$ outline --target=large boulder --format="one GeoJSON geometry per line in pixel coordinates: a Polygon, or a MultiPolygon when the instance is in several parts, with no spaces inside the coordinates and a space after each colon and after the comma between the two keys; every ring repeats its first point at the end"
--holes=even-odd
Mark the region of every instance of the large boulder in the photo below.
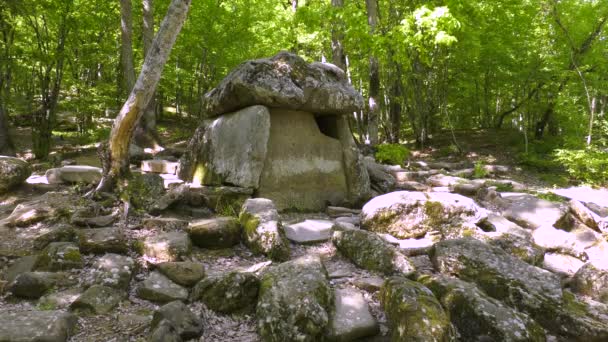
{"type": "Polygon", "coordinates": [[[471,199],[457,194],[433,192],[428,193],[404,191],[398,191],[376,197],[364,205],[361,215],[363,226],[369,230],[380,233],[387,233],[402,239],[422,237],[429,232],[438,230],[445,236],[449,236],[467,227],[471,229],[477,229],[474,225],[488,216],[486,210],[480,207],[471,199]]]}
{"type": "Polygon", "coordinates": [[[394,273],[409,274],[413,273],[415,268],[408,258],[386,241],[374,233],[356,229],[354,230],[335,230],[332,237],[333,242],[340,253],[347,257],[360,267],[368,270],[381,272],[389,275],[394,273]]]}
{"type": "Polygon", "coordinates": [[[462,340],[471,341],[546,341],[545,334],[543,329],[526,315],[515,310],[495,299],[488,296],[473,284],[468,283],[455,278],[439,275],[435,276],[424,276],[419,280],[432,291],[449,313],[451,321],[457,328],[462,340]]]}
{"type": "Polygon", "coordinates": [[[216,217],[218,218],[198,220],[190,222],[188,229],[189,235],[193,243],[197,246],[207,248],[227,248],[239,243],[242,234],[242,230],[238,220],[233,217],[216,217]]]}
{"type": "Polygon", "coordinates": [[[261,283],[256,313],[258,321],[258,329],[263,341],[320,341],[329,324],[329,314],[333,305],[333,292],[329,285],[325,268],[319,256],[305,256],[279,265],[264,274],[261,283]]]}
{"type": "Polygon", "coordinates": [[[268,199],[260,198],[247,200],[243,205],[239,218],[241,224],[244,230],[244,241],[253,252],[259,254],[263,254],[276,261],[283,261],[288,259],[290,254],[289,244],[283,231],[278,213],[272,201],[268,199]]]}
{"type": "Polygon", "coordinates": [[[511,202],[503,213],[506,218],[524,227],[534,229],[544,226],[553,226],[566,212],[567,208],[560,203],[551,202],[528,194],[516,194],[506,197],[502,196],[511,202]]]}
{"type": "Polygon", "coordinates": [[[1,194],[23,183],[31,175],[32,171],[29,163],[17,158],[6,156],[0,156],[0,194],[1,194]]]}
{"type": "Polygon", "coordinates": [[[102,174],[102,168],[85,165],[72,165],[59,168],[48,169],[45,174],[49,184],[76,183],[96,184],[101,180],[102,174]]]}
{"type": "Polygon", "coordinates": [[[608,267],[604,264],[589,262],[578,269],[571,283],[571,287],[575,293],[588,296],[598,301],[608,304],[608,267]]]}
{"type": "Polygon", "coordinates": [[[281,52],[272,58],[247,61],[236,68],[214,89],[205,95],[205,108],[208,115],[215,116],[253,105],[259,104],[274,108],[282,108],[306,111],[319,114],[347,114],[360,109],[363,105],[363,98],[349,83],[342,70],[333,65],[324,63],[315,63],[309,64],[299,56],[286,52],[281,52]]]}
{"type": "Polygon", "coordinates": [[[257,276],[252,273],[246,272],[230,272],[228,273],[215,275],[207,277],[199,282],[195,287],[192,294],[191,299],[194,300],[200,299],[209,308],[218,312],[224,313],[241,312],[246,312],[254,307],[257,299],[260,282],[257,276]]]}
{"type": "Polygon", "coordinates": [[[9,309],[0,311],[0,341],[32,341],[63,342],[67,341],[77,325],[77,318],[72,314],[59,311],[38,311],[9,309]]]}
{"type": "Polygon", "coordinates": [[[421,284],[402,277],[391,277],[383,284],[380,295],[380,300],[388,319],[391,330],[391,341],[432,341],[445,342],[454,340],[455,332],[446,313],[437,299],[430,290],[421,284]]]}
{"type": "Polygon", "coordinates": [[[203,332],[203,321],[189,309],[185,304],[180,301],[173,301],[159,308],[154,314],[151,324],[151,331],[155,331],[159,327],[161,322],[165,322],[174,328],[177,335],[184,340],[197,339],[203,332]]]}
{"type": "Polygon", "coordinates": [[[592,310],[591,306],[579,300],[569,292],[562,291],[560,277],[552,273],[526,263],[498,248],[493,247],[480,241],[472,239],[444,240],[436,244],[432,256],[433,263],[440,272],[456,276],[462,280],[473,282],[479,286],[486,294],[530,315],[533,319],[550,332],[562,336],[567,340],[586,341],[584,340],[600,341],[608,338],[608,323],[592,310]]]}

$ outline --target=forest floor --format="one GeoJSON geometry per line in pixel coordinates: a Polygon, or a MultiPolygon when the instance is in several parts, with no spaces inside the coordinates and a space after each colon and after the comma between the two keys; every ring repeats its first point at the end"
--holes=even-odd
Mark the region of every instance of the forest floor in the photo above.
{"type": "MultiPolygon", "coordinates": [[[[515,140],[524,139],[515,132],[501,131],[455,131],[457,142],[466,153],[455,155],[452,138],[447,133],[436,139],[431,146],[420,150],[412,150],[412,160],[423,160],[427,162],[463,162],[505,165],[512,171],[500,177],[524,184],[528,190],[537,193],[545,193],[553,188],[540,174],[521,169],[515,163],[515,140]]],[[[128,299],[120,302],[119,306],[108,314],[83,316],[78,317],[78,329],[70,341],[143,341],[149,332],[147,330],[157,305],[137,297],[136,290],[141,281],[145,279],[154,267],[148,260],[131,250],[128,255],[138,262],[139,270],[132,279],[128,299]]],[[[253,312],[242,315],[222,315],[208,309],[199,302],[189,304],[189,308],[196,314],[204,318],[204,333],[199,341],[259,341],[253,312]]],[[[356,288],[359,280],[366,278],[382,278],[380,274],[361,269],[339,254],[331,241],[310,245],[291,244],[292,258],[310,254],[320,254],[323,258],[333,288],[356,288]]],[[[254,255],[241,244],[233,248],[214,250],[194,248],[188,260],[204,264],[206,274],[217,274],[228,271],[262,267],[257,272],[262,272],[265,266],[266,258],[254,255]]],[[[1,227],[0,248],[0,269],[4,274],[21,257],[34,253],[33,242],[44,233],[45,225],[40,223],[23,230],[1,227]]],[[[13,193],[0,197],[0,225],[17,205],[46,198],[45,194],[49,191],[61,192],[73,199],[76,206],[84,189],[66,185],[28,184],[13,193]]],[[[53,305],[52,309],[64,310],[70,303],[69,297],[82,291],[84,281],[93,271],[91,266],[99,256],[85,255],[84,267],[66,271],[68,280],[53,293],[66,298],[62,303],[53,305]]],[[[54,152],[62,154],[57,160],[73,159],[76,163],[95,166],[99,165],[93,146],[87,144],[81,145],[78,137],[58,139],[54,152]]],[[[168,146],[185,146],[192,126],[176,120],[162,121],[160,132],[168,146]]],[[[388,325],[376,291],[362,291],[374,317],[380,325],[380,334],[364,341],[388,341],[388,325]]],[[[29,300],[17,299],[5,293],[0,299],[0,311],[42,310],[49,309],[39,300],[29,300]]],[[[142,228],[141,221],[147,214],[131,220],[125,231],[126,238],[130,244],[154,233],[142,228]]],[[[309,219],[334,220],[325,213],[291,213],[282,215],[282,220],[287,225],[309,219]]],[[[18,129],[13,135],[20,151],[28,151],[31,133],[25,129],[18,129]]],[[[429,258],[425,255],[411,258],[419,270],[432,269],[429,258]]],[[[44,163],[34,167],[36,176],[41,177],[50,164],[44,163]]],[[[191,220],[188,216],[173,214],[166,217],[191,220]]]]}

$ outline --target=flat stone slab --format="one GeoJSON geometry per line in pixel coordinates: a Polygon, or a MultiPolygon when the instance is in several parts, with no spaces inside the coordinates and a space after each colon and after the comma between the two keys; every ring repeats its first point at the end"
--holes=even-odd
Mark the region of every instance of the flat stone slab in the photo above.
{"type": "Polygon", "coordinates": [[[519,196],[514,196],[502,197],[512,201],[509,207],[503,212],[503,216],[512,221],[524,227],[534,229],[544,226],[552,226],[565,214],[566,210],[565,206],[559,203],[550,202],[531,195],[526,194],[519,196]]]}
{"type": "Polygon", "coordinates": [[[376,335],[379,331],[379,327],[377,322],[371,314],[367,302],[361,293],[352,289],[335,289],[335,308],[331,320],[330,336],[333,340],[340,341],[350,341],[369,336],[376,335]]]}
{"type": "Polygon", "coordinates": [[[137,290],[137,297],[159,303],[167,303],[176,300],[186,301],[188,297],[188,290],[185,288],[173,282],[168,278],[157,271],[151,273],[147,279],[143,281],[139,288],[137,290]]]}
{"type": "Polygon", "coordinates": [[[92,253],[96,254],[113,253],[117,253],[119,254],[128,252],[128,247],[126,239],[123,232],[121,230],[114,228],[96,228],[94,229],[82,229],[78,231],[78,234],[80,249],[82,253],[92,253]]]}
{"type": "Polygon", "coordinates": [[[0,311],[0,341],[39,342],[39,341],[50,342],[60,342],[67,341],[71,334],[76,324],[76,318],[73,314],[57,311],[21,311],[12,310],[8,311],[0,311]]]}
{"type": "Polygon", "coordinates": [[[572,188],[556,189],[551,191],[560,196],[565,197],[570,199],[574,199],[586,203],[594,203],[599,206],[604,207],[608,207],[608,189],[593,189],[589,187],[570,187],[572,188]]]}
{"type": "Polygon", "coordinates": [[[179,166],[179,162],[173,162],[165,160],[160,160],[155,159],[151,160],[143,160],[141,164],[141,172],[147,172],[163,174],[176,174],[179,166]]]}
{"type": "Polygon", "coordinates": [[[331,237],[331,229],[333,225],[333,221],[323,220],[306,220],[296,224],[284,226],[286,237],[290,240],[294,242],[303,244],[321,242],[329,240],[331,237]]]}
{"type": "Polygon", "coordinates": [[[48,169],[45,174],[49,184],[76,183],[86,183],[93,184],[99,182],[102,176],[102,168],[84,165],[73,165],[71,166],[66,166],[59,168],[48,169]]]}

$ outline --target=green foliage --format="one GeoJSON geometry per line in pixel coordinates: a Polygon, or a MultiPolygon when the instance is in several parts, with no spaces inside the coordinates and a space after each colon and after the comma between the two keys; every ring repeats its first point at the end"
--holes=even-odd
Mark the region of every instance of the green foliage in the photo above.
{"type": "Polygon", "coordinates": [[[396,165],[404,165],[405,160],[409,157],[410,151],[405,147],[401,145],[397,144],[382,144],[377,146],[377,152],[375,153],[375,157],[378,162],[387,164],[396,165]]]}
{"type": "Polygon", "coordinates": [[[475,163],[474,168],[473,178],[485,178],[488,174],[488,172],[486,171],[484,162],[480,160],[479,160],[475,163]]]}
{"type": "Polygon", "coordinates": [[[555,156],[556,160],[563,165],[568,173],[572,178],[589,184],[603,186],[608,185],[608,152],[595,148],[591,148],[580,150],[556,149],[555,156]]]}
{"type": "Polygon", "coordinates": [[[564,202],[567,200],[565,198],[555,194],[551,192],[532,192],[536,197],[552,202],[556,202],[559,203],[564,202]]]}

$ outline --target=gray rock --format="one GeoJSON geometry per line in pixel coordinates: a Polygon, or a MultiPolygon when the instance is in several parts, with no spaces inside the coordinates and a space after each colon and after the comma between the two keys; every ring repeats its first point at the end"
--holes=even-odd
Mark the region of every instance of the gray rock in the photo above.
{"type": "Polygon", "coordinates": [[[561,204],[547,201],[528,194],[518,194],[518,196],[514,197],[509,206],[503,213],[503,216],[512,221],[524,227],[534,229],[543,226],[552,226],[564,215],[566,211],[565,207],[561,204]]]}
{"type": "Polygon", "coordinates": [[[396,184],[395,188],[399,190],[410,191],[417,191],[424,192],[429,191],[429,186],[423,184],[415,181],[397,181],[396,184]]]}
{"type": "Polygon", "coordinates": [[[156,325],[155,329],[151,331],[151,335],[148,341],[153,342],[181,342],[183,341],[178,332],[176,327],[170,322],[166,320],[162,320],[156,325]]]}
{"type": "Polygon", "coordinates": [[[379,193],[387,193],[394,190],[396,184],[396,180],[394,176],[389,172],[380,164],[376,163],[374,159],[370,157],[364,157],[363,162],[369,175],[371,184],[371,188],[379,193]]]}
{"type": "Polygon", "coordinates": [[[598,222],[600,218],[597,214],[592,211],[579,201],[575,200],[570,200],[568,203],[570,212],[576,217],[584,224],[593,229],[597,230],[599,229],[598,222]]]}
{"type": "Polygon", "coordinates": [[[48,245],[53,242],[71,242],[76,240],[76,232],[75,228],[70,225],[66,224],[56,224],[46,227],[44,227],[34,239],[33,242],[33,247],[38,250],[44,249],[48,245]]]}
{"type": "Polygon", "coordinates": [[[526,313],[550,332],[562,336],[567,339],[586,340],[600,340],[608,338],[608,323],[594,315],[590,313],[588,306],[569,293],[562,291],[559,276],[530,265],[508,254],[500,249],[492,247],[474,239],[444,240],[436,244],[432,259],[436,267],[440,272],[458,276],[461,280],[474,282],[488,295],[503,302],[508,305],[526,313]]]}
{"type": "Polygon", "coordinates": [[[11,284],[10,282],[8,290],[15,296],[21,298],[34,299],[39,298],[54,286],[60,280],[60,275],[55,273],[47,272],[26,272],[17,276],[11,284]]]}
{"type": "Polygon", "coordinates": [[[270,341],[316,341],[321,339],[329,324],[329,313],[332,309],[333,303],[333,292],[328,283],[326,271],[319,256],[306,256],[294,260],[282,263],[265,273],[262,279],[256,313],[258,324],[258,331],[263,340],[270,341]]]}
{"type": "Polygon", "coordinates": [[[228,273],[210,276],[200,281],[194,288],[191,296],[192,300],[201,300],[209,308],[220,313],[247,312],[254,308],[257,300],[260,284],[260,280],[253,273],[243,272],[230,272],[228,273]]]}
{"type": "Polygon", "coordinates": [[[259,104],[275,108],[282,108],[306,111],[321,114],[347,114],[357,110],[363,106],[363,98],[348,82],[343,71],[331,64],[319,63],[308,64],[302,58],[287,52],[281,52],[271,58],[247,61],[236,68],[214,89],[205,95],[205,103],[206,113],[214,116],[240,109],[249,106],[259,104]]]}
{"type": "Polygon", "coordinates": [[[372,231],[380,233],[387,233],[401,239],[423,237],[426,233],[436,230],[440,230],[444,236],[452,236],[460,233],[463,228],[478,229],[474,224],[484,219],[487,215],[486,210],[480,207],[471,199],[460,195],[448,193],[429,193],[400,191],[387,194],[374,198],[363,207],[361,217],[363,226],[372,231]]]}
{"type": "Polygon", "coordinates": [[[367,301],[358,291],[350,289],[337,289],[334,291],[335,303],[335,308],[330,318],[329,339],[333,341],[351,341],[378,334],[379,330],[378,324],[374,317],[370,313],[367,301]]]}
{"type": "Polygon", "coordinates": [[[381,272],[387,274],[399,273],[406,274],[410,274],[414,272],[415,268],[407,258],[394,247],[374,233],[362,230],[337,230],[333,232],[332,240],[339,252],[360,267],[368,270],[381,272]]]}
{"type": "Polygon", "coordinates": [[[536,229],[532,232],[533,242],[537,245],[548,250],[555,251],[581,258],[586,258],[586,248],[588,248],[600,241],[596,232],[588,228],[569,232],[549,226],[544,226],[536,229]]]}
{"type": "Polygon", "coordinates": [[[290,251],[288,243],[284,235],[276,208],[271,200],[262,198],[248,199],[243,205],[239,216],[239,220],[244,230],[244,236],[245,242],[253,252],[265,255],[276,261],[283,261],[289,259],[290,251]]]}
{"type": "Polygon", "coordinates": [[[590,297],[603,303],[608,304],[608,269],[604,259],[604,263],[597,263],[591,262],[587,263],[578,269],[572,280],[571,285],[573,292],[590,297]]]}
{"type": "Polygon", "coordinates": [[[76,317],[72,314],[59,311],[32,311],[11,310],[0,312],[0,341],[7,341],[32,342],[63,342],[67,341],[74,331],[77,321],[76,317]]]}
{"type": "Polygon", "coordinates": [[[135,207],[147,211],[151,211],[158,198],[160,198],[165,193],[164,182],[163,178],[157,174],[147,174],[133,173],[129,181],[126,191],[128,192],[131,203],[135,207]]]}
{"type": "Polygon", "coordinates": [[[141,172],[147,172],[163,174],[176,174],[179,166],[179,163],[166,160],[152,159],[154,160],[143,160],[141,163],[141,172]]]}
{"type": "Polygon", "coordinates": [[[151,332],[159,329],[160,323],[164,321],[168,323],[175,329],[175,333],[179,335],[184,340],[196,339],[202,335],[203,331],[203,327],[202,320],[193,313],[185,304],[180,301],[174,301],[164,305],[155,311],[151,325],[151,332]]]}
{"type": "Polygon", "coordinates": [[[253,193],[253,189],[249,188],[236,187],[232,186],[199,186],[201,187],[190,186],[184,194],[185,203],[193,207],[198,208],[202,206],[207,207],[219,214],[227,216],[237,216],[242,206],[246,200],[252,197],[253,193]]]}
{"type": "Polygon", "coordinates": [[[32,172],[31,166],[26,162],[17,158],[6,156],[0,156],[0,195],[24,183],[31,174],[32,172]]]}
{"type": "Polygon", "coordinates": [[[352,216],[357,216],[359,215],[361,211],[357,209],[353,209],[349,208],[332,206],[328,206],[326,210],[327,215],[331,217],[332,218],[347,217],[352,216]]]}
{"type": "Polygon", "coordinates": [[[118,305],[122,299],[126,297],[126,293],[110,287],[99,285],[93,285],[86,290],[79,298],[70,305],[70,309],[73,311],[84,314],[104,314],[108,313],[118,305]]]}
{"type": "Polygon", "coordinates": [[[49,184],[78,183],[96,184],[101,180],[102,174],[102,168],[84,165],[71,165],[58,168],[50,169],[46,171],[45,175],[49,183],[49,184]]]}
{"type": "Polygon", "coordinates": [[[52,271],[59,271],[73,269],[78,269],[83,267],[84,263],[78,247],[76,244],[69,242],[51,242],[45,249],[39,257],[37,265],[37,268],[41,270],[52,271]]]}
{"type": "Polygon", "coordinates": [[[128,250],[127,242],[123,232],[121,230],[114,228],[97,228],[95,229],[82,229],[78,231],[79,244],[81,252],[88,254],[89,253],[99,254],[112,253],[126,253],[128,250]]]}
{"type": "Polygon", "coordinates": [[[39,256],[35,255],[30,256],[25,256],[15,260],[11,266],[2,273],[2,278],[9,283],[13,282],[15,278],[19,275],[23,273],[35,271],[34,270],[38,262],[39,256]]]}
{"type": "Polygon", "coordinates": [[[479,190],[483,187],[483,184],[482,184],[478,182],[469,182],[463,183],[465,182],[461,183],[458,183],[454,184],[449,187],[452,192],[466,196],[472,196],[476,195],[479,190]]]}
{"type": "Polygon", "coordinates": [[[375,292],[379,291],[384,283],[384,279],[380,277],[364,277],[362,278],[358,278],[353,281],[353,285],[363,290],[370,292],[375,292]]]}
{"type": "Polygon", "coordinates": [[[172,231],[153,235],[146,238],[143,243],[143,252],[146,257],[153,258],[158,262],[178,261],[190,255],[192,248],[192,244],[188,235],[186,232],[172,231]]]}
{"type": "Polygon", "coordinates": [[[188,221],[174,218],[145,218],[142,222],[143,228],[148,229],[160,231],[179,231],[184,230],[188,227],[189,223],[188,221]]]}
{"type": "Polygon", "coordinates": [[[242,229],[237,219],[233,217],[216,217],[218,218],[199,220],[190,222],[187,230],[192,241],[196,245],[205,248],[227,248],[239,243],[242,235],[242,229]]]}
{"type": "Polygon", "coordinates": [[[231,184],[246,188],[258,188],[262,172],[267,155],[267,149],[270,131],[270,113],[267,107],[261,106],[251,106],[221,117],[200,126],[195,136],[200,138],[190,141],[187,152],[182,159],[180,175],[182,179],[192,180],[195,184],[219,185],[224,184],[231,184]]]}
{"type": "Polygon", "coordinates": [[[430,289],[440,301],[449,314],[451,321],[457,328],[461,339],[467,341],[546,341],[544,330],[526,315],[518,312],[495,299],[488,296],[472,284],[453,278],[440,275],[436,276],[424,276],[419,280],[430,289]]]}
{"type": "Polygon", "coordinates": [[[470,181],[464,178],[449,176],[442,174],[437,174],[431,176],[426,180],[427,184],[433,187],[446,187],[455,186],[460,183],[465,184],[470,184],[470,181]]]}
{"type": "Polygon", "coordinates": [[[446,313],[439,302],[430,290],[421,284],[402,277],[391,277],[385,281],[380,293],[380,301],[387,317],[391,332],[391,341],[450,341],[455,339],[455,332],[446,313]]]}
{"type": "Polygon", "coordinates": [[[136,265],[133,259],[130,257],[109,253],[96,260],[93,264],[91,275],[85,281],[90,285],[96,284],[111,287],[125,291],[128,289],[132,276],[135,270],[136,265]]]}
{"type": "Polygon", "coordinates": [[[137,290],[137,296],[140,298],[152,301],[158,303],[165,303],[177,300],[185,301],[188,297],[188,290],[185,288],[171,281],[171,280],[160,273],[156,272],[151,272],[148,278],[141,283],[137,290]]]}
{"type": "Polygon", "coordinates": [[[564,277],[572,277],[585,263],[579,259],[572,256],[558,253],[546,253],[543,260],[542,267],[552,272],[564,277]]]}
{"type": "Polygon", "coordinates": [[[80,297],[83,292],[81,288],[75,287],[77,288],[70,288],[66,290],[62,291],[55,292],[51,292],[41,297],[38,302],[38,307],[42,309],[47,310],[68,309],[71,304],[80,297]]]}
{"type": "Polygon", "coordinates": [[[191,262],[185,261],[187,262],[166,262],[158,264],[157,267],[158,271],[174,282],[180,285],[189,287],[193,286],[205,276],[205,270],[204,265],[200,263],[191,262]]]}
{"type": "Polygon", "coordinates": [[[333,225],[333,221],[323,220],[311,220],[307,219],[307,220],[294,224],[285,226],[284,229],[286,237],[293,242],[303,244],[321,242],[329,240],[331,237],[331,229],[333,225]]]}

